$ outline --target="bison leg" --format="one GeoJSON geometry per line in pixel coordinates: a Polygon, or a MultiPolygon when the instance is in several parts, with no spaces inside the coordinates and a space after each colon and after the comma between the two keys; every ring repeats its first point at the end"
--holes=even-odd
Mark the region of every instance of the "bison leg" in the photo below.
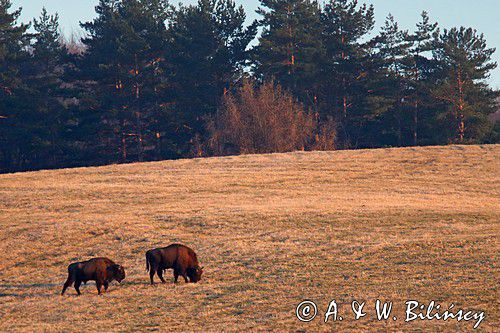
{"type": "Polygon", "coordinates": [[[106,280],[103,284],[104,286],[104,290],[107,291],[109,286],[109,282],[107,281],[106,280]]]}
{"type": "Polygon", "coordinates": [[[182,269],[178,272],[178,275],[181,275],[184,279],[186,284],[187,283],[189,282],[187,276],[186,270],[182,269]]]}
{"type": "Polygon", "coordinates": [[[162,269],[158,268],[157,273],[157,274],[160,279],[162,283],[166,283],[165,279],[163,277],[163,273],[162,269]]]}
{"type": "Polygon", "coordinates": [[[150,275],[151,286],[152,285],[154,285],[154,278],[155,270],[151,269],[149,273],[150,275]]]}
{"type": "Polygon", "coordinates": [[[104,283],[100,280],[96,280],[96,286],[98,291],[98,295],[101,295],[101,288],[103,284],[104,283]]]}
{"type": "Polygon", "coordinates": [[[68,287],[74,282],[72,278],[70,277],[72,276],[68,276],[67,280],[64,284],[61,294],[62,295],[64,295],[65,292],[68,287]]]}
{"type": "Polygon", "coordinates": [[[174,275],[174,283],[178,283],[179,272],[178,272],[175,268],[173,273],[174,275]]]}
{"type": "Polygon", "coordinates": [[[74,286],[75,290],[76,290],[78,295],[81,295],[80,289],[79,288],[82,282],[81,280],[76,280],[74,286]]]}

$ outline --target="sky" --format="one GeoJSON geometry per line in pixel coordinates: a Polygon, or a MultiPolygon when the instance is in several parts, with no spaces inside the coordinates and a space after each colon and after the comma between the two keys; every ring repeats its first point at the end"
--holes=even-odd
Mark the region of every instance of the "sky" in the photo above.
{"type": "MultiPolygon", "coordinates": [[[[360,3],[374,4],[375,8],[377,30],[384,22],[385,17],[390,13],[394,16],[399,23],[401,28],[413,30],[420,17],[420,13],[424,10],[429,12],[432,21],[437,21],[443,29],[458,26],[473,27],[485,35],[489,47],[494,47],[498,49],[494,56],[494,60],[500,65],[500,20],[498,16],[500,12],[500,0],[373,0],[359,0],[360,3]]],[[[95,15],[94,7],[99,0],[13,0],[13,8],[23,7],[21,21],[28,22],[34,17],[38,17],[42,7],[46,7],[49,13],[59,12],[61,27],[64,34],[69,35],[73,32],[80,32],[79,22],[92,20],[95,15]]],[[[255,11],[259,5],[259,0],[234,0],[245,7],[250,22],[258,17],[255,11]]],[[[500,67],[492,73],[489,83],[494,88],[500,89],[500,67]]],[[[196,0],[186,0],[182,2],[188,4],[196,2],[196,0]]],[[[171,1],[174,5],[178,1],[171,1]]]]}

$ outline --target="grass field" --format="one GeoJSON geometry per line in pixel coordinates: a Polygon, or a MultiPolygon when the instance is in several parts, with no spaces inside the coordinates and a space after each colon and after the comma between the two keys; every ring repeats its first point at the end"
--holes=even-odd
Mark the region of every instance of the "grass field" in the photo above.
{"type": "Polygon", "coordinates": [[[500,145],[491,145],[294,153],[185,160],[0,175],[0,331],[101,331],[312,331],[471,331],[474,322],[415,321],[404,323],[404,300],[415,299],[427,303],[433,299],[446,307],[453,302],[457,308],[485,310],[486,317],[477,331],[494,332],[500,326],[499,308],[500,160],[500,145]],[[205,272],[200,284],[173,284],[171,271],[167,272],[169,284],[150,286],[145,268],[145,250],[179,241],[195,249],[205,272]],[[127,277],[120,285],[114,282],[106,294],[98,296],[93,282],[83,287],[79,298],[72,287],[65,296],[59,296],[69,262],[85,260],[95,256],[106,256],[125,266],[127,277]],[[309,323],[298,322],[294,308],[305,298],[318,303],[319,316],[309,323]],[[377,298],[393,301],[397,321],[377,321],[372,309],[377,298]],[[323,323],[322,317],[331,298],[337,301],[343,321],[323,323]],[[353,320],[350,305],[353,299],[367,301],[367,316],[357,321],[353,320]]]}

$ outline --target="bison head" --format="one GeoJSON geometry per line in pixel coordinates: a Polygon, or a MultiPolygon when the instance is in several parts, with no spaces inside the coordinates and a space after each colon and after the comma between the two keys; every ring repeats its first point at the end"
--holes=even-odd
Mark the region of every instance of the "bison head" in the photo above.
{"type": "Polygon", "coordinates": [[[122,265],[114,264],[107,269],[110,270],[114,279],[120,283],[121,283],[122,280],[125,279],[125,271],[122,265]]]}
{"type": "Polygon", "coordinates": [[[203,272],[203,268],[199,266],[196,267],[190,270],[190,272],[188,272],[189,277],[191,282],[195,283],[201,280],[201,277],[203,272]]]}

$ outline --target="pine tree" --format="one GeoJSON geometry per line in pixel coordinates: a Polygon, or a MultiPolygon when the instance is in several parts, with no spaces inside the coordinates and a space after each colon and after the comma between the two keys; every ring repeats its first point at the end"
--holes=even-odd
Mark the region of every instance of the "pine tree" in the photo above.
{"type": "Polygon", "coordinates": [[[358,6],[358,0],[331,0],[325,4],[322,14],[322,36],[325,49],[323,84],[323,93],[327,99],[326,112],[333,115],[342,128],[339,134],[344,146],[348,146],[357,140],[358,135],[354,133],[357,128],[361,128],[360,119],[363,118],[365,99],[368,90],[366,86],[368,75],[367,60],[371,45],[363,40],[372,30],[374,26],[374,8],[365,4],[358,6]]]}
{"type": "Polygon", "coordinates": [[[487,116],[495,110],[497,93],[488,86],[485,80],[489,77],[490,73],[498,64],[491,59],[495,48],[488,48],[484,36],[471,28],[460,27],[460,28],[445,29],[437,41],[437,47],[434,51],[434,55],[439,64],[440,72],[437,89],[434,94],[437,100],[444,102],[444,109],[439,115],[438,121],[444,124],[441,133],[446,134],[445,142],[455,142],[459,143],[472,142],[478,142],[490,132],[492,126],[487,116]]]}
{"type": "Polygon", "coordinates": [[[11,94],[16,84],[15,76],[19,71],[19,62],[25,59],[27,55],[25,48],[29,45],[31,36],[26,32],[30,25],[23,24],[17,25],[17,21],[21,13],[21,8],[9,13],[12,4],[10,0],[0,0],[0,69],[0,90],[5,94],[11,94]]]}
{"type": "Polygon", "coordinates": [[[257,33],[254,25],[245,29],[244,24],[246,17],[243,7],[236,7],[233,0],[200,0],[197,5],[181,6],[175,13],[169,27],[169,42],[167,46],[165,66],[172,93],[171,100],[175,103],[174,109],[178,124],[174,136],[179,142],[179,153],[184,154],[192,150],[195,155],[201,155],[201,148],[196,142],[205,136],[205,118],[215,113],[221,101],[221,97],[235,85],[242,76],[247,57],[247,46],[257,33]]]}
{"type": "MultiPolygon", "coordinates": [[[[433,42],[436,34],[439,34],[438,23],[431,23],[427,12],[423,11],[421,15],[422,20],[416,25],[417,29],[413,34],[408,36],[408,40],[411,44],[407,62],[408,66],[407,71],[407,77],[409,85],[409,99],[411,100],[413,117],[412,118],[412,141],[413,145],[419,145],[419,128],[428,129],[423,133],[429,132],[428,127],[431,117],[429,110],[433,110],[431,92],[434,88],[433,79],[435,75],[436,65],[432,58],[433,42]],[[419,118],[424,118],[423,120],[419,122],[419,118]],[[422,113],[427,110],[426,114],[422,113]]],[[[429,139],[427,136],[427,142],[430,143],[429,139]]]]}
{"type": "Polygon", "coordinates": [[[372,78],[372,93],[371,100],[374,101],[371,108],[378,116],[381,128],[377,134],[378,138],[378,145],[402,146],[408,143],[404,139],[404,134],[408,129],[409,120],[406,101],[408,98],[408,82],[406,77],[406,73],[408,66],[407,62],[409,53],[408,32],[400,29],[393,16],[389,14],[381,31],[374,39],[374,53],[373,58],[376,69],[376,76],[372,78]]]}
{"type": "Polygon", "coordinates": [[[27,33],[28,25],[16,23],[21,13],[21,9],[10,11],[12,4],[10,0],[0,0],[0,170],[7,171],[14,171],[23,168],[29,155],[29,147],[31,135],[28,128],[24,127],[25,122],[29,120],[26,113],[28,110],[24,93],[27,89],[23,71],[29,58],[28,48],[32,36],[27,33]]]}
{"type": "Polygon", "coordinates": [[[59,166],[67,152],[68,144],[64,137],[64,132],[70,116],[64,104],[66,96],[63,79],[66,59],[66,50],[61,44],[59,28],[58,15],[49,15],[44,7],[39,18],[33,20],[34,42],[31,48],[32,56],[27,67],[27,77],[29,89],[29,112],[33,114],[32,120],[29,124],[33,139],[31,159],[31,166],[38,168],[59,166]]]}
{"type": "Polygon", "coordinates": [[[315,103],[319,93],[318,80],[323,49],[321,38],[320,7],[316,1],[304,0],[286,0],[282,1],[270,0],[261,0],[261,6],[257,12],[263,17],[258,23],[263,30],[259,40],[259,44],[254,51],[254,70],[259,79],[266,81],[273,80],[292,92],[306,104],[311,105],[315,103]]]}
{"type": "Polygon", "coordinates": [[[80,130],[78,140],[82,142],[87,155],[86,159],[93,158],[93,163],[105,163],[120,161],[120,154],[126,161],[126,145],[122,144],[125,132],[123,121],[117,118],[124,109],[120,91],[123,85],[121,80],[126,74],[122,67],[116,53],[123,50],[124,46],[119,43],[119,34],[118,0],[100,0],[95,9],[97,16],[92,22],[81,23],[81,27],[86,30],[87,36],[81,40],[86,50],[82,57],[77,57],[76,66],[78,72],[73,75],[79,80],[80,91],[79,95],[81,111],[78,115],[80,130]]]}
{"type": "Polygon", "coordinates": [[[114,161],[143,160],[146,153],[153,155],[161,135],[157,126],[153,125],[162,114],[159,97],[159,92],[163,86],[163,77],[160,64],[164,59],[166,32],[165,22],[168,17],[168,3],[160,0],[100,0],[96,10],[98,16],[94,21],[81,24],[89,36],[82,40],[87,50],[78,65],[82,80],[91,83],[82,98],[87,102],[83,107],[98,110],[99,115],[86,117],[96,121],[96,127],[89,140],[95,140],[95,145],[99,150],[95,153],[102,157],[103,161],[114,161]]]}

